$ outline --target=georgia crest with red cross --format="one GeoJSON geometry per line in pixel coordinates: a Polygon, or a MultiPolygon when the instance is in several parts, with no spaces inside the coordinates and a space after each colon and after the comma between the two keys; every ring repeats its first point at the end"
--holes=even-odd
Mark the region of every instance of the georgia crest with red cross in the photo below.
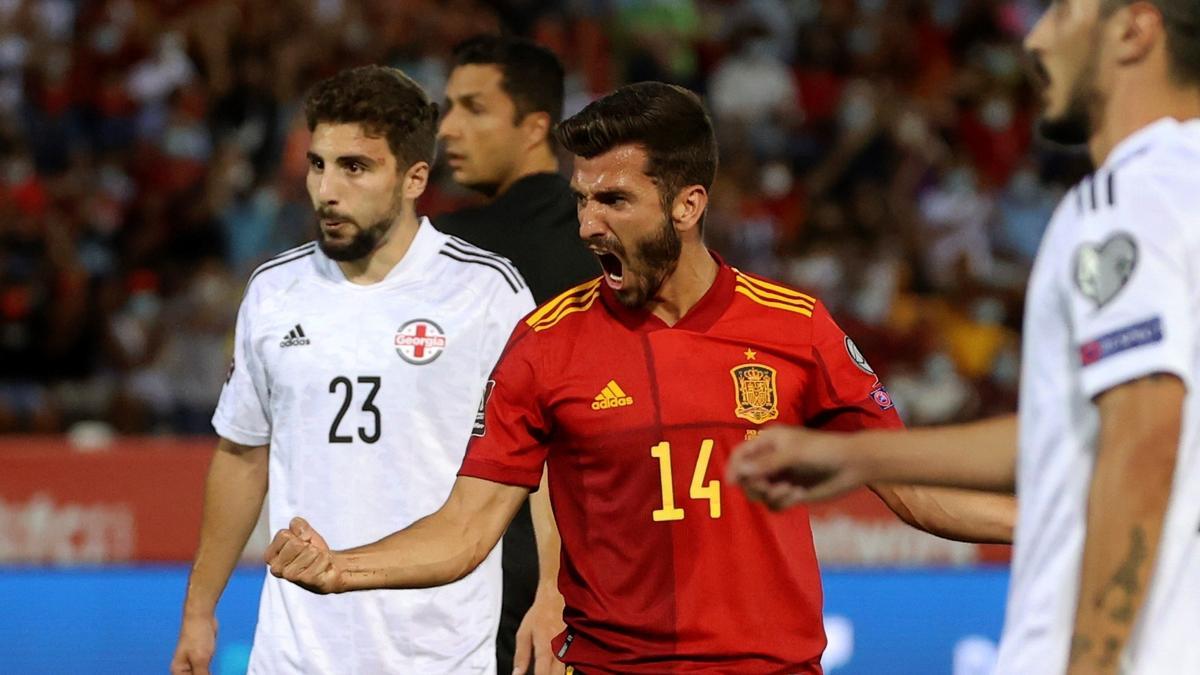
{"type": "Polygon", "coordinates": [[[399,356],[407,362],[416,365],[424,365],[430,363],[439,357],[447,345],[447,337],[441,326],[429,319],[415,319],[405,323],[398,329],[394,339],[394,346],[399,356]]]}

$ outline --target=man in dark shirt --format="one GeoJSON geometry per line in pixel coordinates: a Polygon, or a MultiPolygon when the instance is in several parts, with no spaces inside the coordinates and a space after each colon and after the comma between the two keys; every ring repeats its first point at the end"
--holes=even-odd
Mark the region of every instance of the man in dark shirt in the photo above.
{"type": "MultiPolygon", "coordinates": [[[[454,181],[489,197],[488,204],[434,217],[434,225],[442,231],[509,258],[516,265],[539,304],[599,274],[595,257],[581,244],[574,196],[559,169],[551,132],[562,114],[564,70],[554,53],[529,41],[495,36],[477,36],[458,45],[453,52],[454,65],[446,87],[445,112],[438,132],[454,181]]],[[[549,639],[558,629],[539,631],[528,623],[522,630],[522,648],[518,651],[517,628],[536,597],[546,610],[539,615],[561,627],[561,598],[556,589],[558,538],[546,506],[536,547],[528,503],[509,526],[503,545],[504,603],[497,642],[497,672],[506,675],[513,670],[515,651],[519,667],[530,655],[523,648],[531,643],[538,657],[544,656],[556,667],[561,667],[549,652],[549,639]],[[550,557],[551,565],[538,576],[537,546],[550,557]]]]}

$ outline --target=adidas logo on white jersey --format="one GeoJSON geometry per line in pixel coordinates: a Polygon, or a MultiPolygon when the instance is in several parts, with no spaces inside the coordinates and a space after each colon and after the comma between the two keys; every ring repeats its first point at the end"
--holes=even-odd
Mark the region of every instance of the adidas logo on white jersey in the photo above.
{"type": "Polygon", "coordinates": [[[280,344],[281,348],[296,346],[310,345],[310,341],[306,336],[300,324],[297,324],[284,338],[280,344]]]}

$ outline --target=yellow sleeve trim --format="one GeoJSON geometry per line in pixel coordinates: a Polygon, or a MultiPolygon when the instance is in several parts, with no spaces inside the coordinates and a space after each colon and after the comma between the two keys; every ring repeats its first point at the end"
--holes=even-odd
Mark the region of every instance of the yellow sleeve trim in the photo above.
{"type": "Polygon", "coordinates": [[[576,296],[582,296],[598,287],[603,278],[599,277],[565,291],[537,309],[526,321],[527,325],[533,326],[550,316],[566,302],[576,296]]]}
{"type": "Polygon", "coordinates": [[[570,314],[588,310],[592,306],[599,294],[598,289],[594,289],[589,294],[573,300],[568,303],[564,303],[562,307],[551,316],[536,324],[530,324],[535,332],[539,332],[551,328],[556,325],[564,318],[570,314]]]}
{"type": "Polygon", "coordinates": [[[774,291],[795,300],[805,301],[811,305],[816,302],[815,298],[806,294],[775,284],[750,277],[740,273],[738,273],[738,279],[760,291],[774,291]]]}
{"type": "Polygon", "coordinates": [[[800,305],[781,302],[776,302],[768,300],[759,296],[747,286],[741,285],[735,286],[735,291],[744,295],[756,303],[764,306],[791,312],[811,317],[812,313],[811,309],[800,305]]]}
{"type": "Polygon", "coordinates": [[[739,287],[745,288],[753,293],[760,298],[766,300],[771,300],[780,302],[811,310],[815,307],[811,302],[788,296],[763,290],[747,284],[743,284],[739,283],[739,287]]]}

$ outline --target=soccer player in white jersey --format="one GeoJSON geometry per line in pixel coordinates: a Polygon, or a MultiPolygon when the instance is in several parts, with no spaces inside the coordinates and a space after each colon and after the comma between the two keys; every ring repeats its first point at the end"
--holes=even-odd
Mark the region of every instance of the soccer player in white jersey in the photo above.
{"type": "Polygon", "coordinates": [[[1019,512],[1006,622],[996,671],[1005,675],[1082,674],[1170,675],[1200,673],[1200,403],[1196,390],[1200,366],[1200,3],[1194,0],[1055,0],[1026,38],[1045,97],[1042,134],[1063,143],[1086,143],[1097,170],[1065,196],[1046,233],[1028,286],[1019,417],[905,433],[874,432],[833,437],[799,429],[775,428],[742,446],[729,472],[748,492],[777,508],[833,495],[863,482],[915,482],[1018,492],[1019,512]]]}
{"type": "MultiPolygon", "coordinates": [[[[233,363],[212,422],[220,437],[207,481],[201,541],[190,579],[172,672],[207,672],[215,641],[214,607],[254,525],[269,484],[271,528],[287,527],[290,514],[304,512],[331,542],[348,545],[383,536],[438,509],[450,491],[474,425],[487,378],[516,322],[534,306],[522,277],[507,260],[440,233],[415,213],[414,202],[424,191],[434,150],[437,110],[417,84],[395,69],[372,66],[345,71],[315,86],[304,105],[311,136],[307,188],[319,220],[317,240],[274,257],[251,274],[237,319],[233,363]]],[[[251,673],[422,673],[495,673],[495,640],[500,608],[500,559],[494,553],[479,570],[447,588],[320,597],[271,576],[265,580],[249,669],[251,673]]]]}

